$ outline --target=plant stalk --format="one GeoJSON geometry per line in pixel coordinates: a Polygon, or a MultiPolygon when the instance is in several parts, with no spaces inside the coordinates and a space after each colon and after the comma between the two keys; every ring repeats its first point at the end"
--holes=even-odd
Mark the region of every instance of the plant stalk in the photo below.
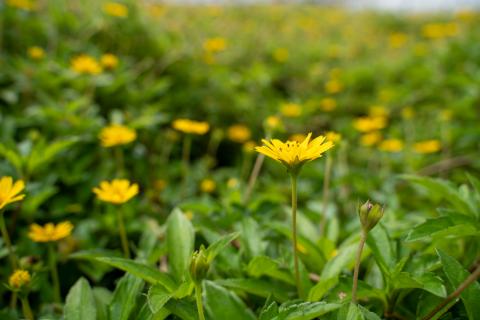
{"type": "Polygon", "coordinates": [[[324,236],[327,215],[329,196],[330,179],[331,175],[332,165],[333,162],[332,155],[328,155],[326,158],[325,167],[325,174],[323,186],[322,205],[322,215],[320,225],[320,236],[324,236]]]}
{"type": "Polygon", "coordinates": [[[28,297],[26,296],[22,298],[21,297],[22,309],[25,319],[30,320],[34,320],[33,312],[32,311],[30,305],[28,301],[28,297]]]}
{"type": "Polygon", "coordinates": [[[245,205],[248,201],[250,197],[254,187],[259,174],[265,157],[263,154],[259,154],[256,159],[255,163],[250,176],[245,194],[243,200],[243,202],[245,205]]]}
{"type": "Polygon", "coordinates": [[[5,222],[3,212],[0,211],[0,227],[2,235],[3,238],[8,250],[11,266],[13,271],[17,269],[17,260],[14,252],[13,251],[12,245],[5,222]]]}
{"type": "Polygon", "coordinates": [[[203,308],[202,291],[201,282],[197,283],[195,283],[195,289],[196,301],[199,318],[201,320],[205,320],[204,310],[203,308]]]}
{"type": "Polygon", "coordinates": [[[60,287],[60,285],[58,273],[56,259],[56,254],[54,246],[55,244],[51,241],[48,245],[49,262],[53,286],[54,294],[54,302],[59,303],[61,302],[60,287]]]}
{"type": "Polygon", "coordinates": [[[293,173],[291,175],[292,203],[292,242],[293,246],[294,262],[295,280],[298,293],[299,296],[302,297],[302,290],[300,281],[299,266],[298,258],[297,237],[296,217],[297,215],[297,175],[293,173]]]}
{"type": "Polygon", "coordinates": [[[119,232],[121,240],[123,252],[124,252],[124,257],[128,259],[129,257],[130,259],[130,252],[129,247],[127,234],[124,221],[123,208],[118,208],[117,213],[118,222],[119,228],[119,232]]]}
{"type": "Polygon", "coordinates": [[[362,253],[367,237],[367,231],[363,230],[362,229],[361,237],[358,248],[356,258],[354,273],[353,279],[352,294],[352,301],[353,303],[357,303],[357,297],[358,279],[362,253]]]}

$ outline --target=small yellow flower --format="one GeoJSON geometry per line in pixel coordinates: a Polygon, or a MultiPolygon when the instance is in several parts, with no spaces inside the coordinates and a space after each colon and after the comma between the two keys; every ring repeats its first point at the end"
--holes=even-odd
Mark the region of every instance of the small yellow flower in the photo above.
{"type": "Polygon", "coordinates": [[[5,176],[0,179],[0,210],[10,203],[16,202],[22,200],[25,196],[25,194],[18,194],[23,190],[25,186],[24,182],[21,179],[13,183],[13,178],[9,176],[5,176]]]}
{"type": "Polygon", "coordinates": [[[289,51],[285,48],[278,48],[274,50],[273,54],[273,58],[276,62],[283,63],[287,61],[289,57],[289,51]]]}
{"type": "Polygon", "coordinates": [[[402,151],[404,146],[403,141],[402,141],[398,139],[386,139],[380,143],[379,148],[381,151],[390,152],[394,153],[402,151]]]}
{"type": "Polygon", "coordinates": [[[206,134],[209,130],[210,126],[207,122],[200,122],[188,119],[177,119],[172,123],[172,127],[177,130],[186,133],[193,134],[202,135],[206,134]]]}
{"type": "Polygon", "coordinates": [[[103,128],[99,135],[99,138],[103,147],[111,147],[119,145],[122,145],[130,143],[136,139],[136,131],[125,126],[116,124],[114,124],[107,127],[103,128]]]}
{"type": "Polygon", "coordinates": [[[9,6],[15,7],[21,9],[28,11],[34,10],[36,6],[35,2],[31,0],[7,0],[6,3],[9,6]]]}
{"type": "Polygon", "coordinates": [[[320,102],[320,106],[322,111],[329,112],[335,110],[337,107],[337,102],[335,99],[327,97],[328,98],[323,98],[320,102]]]}
{"type": "Polygon", "coordinates": [[[341,92],[343,89],[343,84],[339,81],[335,79],[330,79],[325,85],[325,91],[330,94],[335,94],[341,92]]]}
{"type": "Polygon", "coordinates": [[[384,117],[374,116],[376,117],[360,117],[355,119],[353,123],[354,128],[359,131],[362,132],[368,132],[378,130],[384,128],[386,125],[386,118],[384,117]]]}
{"type": "Polygon", "coordinates": [[[103,11],[107,14],[111,16],[122,18],[124,18],[128,16],[128,7],[120,3],[114,2],[108,2],[103,5],[103,11]]]}
{"type": "Polygon", "coordinates": [[[282,103],[280,110],[282,114],[286,117],[294,118],[295,117],[299,117],[302,113],[302,109],[300,105],[295,103],[284,103],[283,105],[282,103]]]}
{"type": "Polygon", "coordinates": [[[245,126],[240,124],[236,124],[229,127],[227,131],[227,135],[229,139],[235,142],[239,143],[243,143],[249,140],[251,136],[251,132],[249,128],[245,126]]]}
{"type": "Polygon", "coordinates": [[[118,65],[119,61],[117,57],[114,54],[108,53],[102,55],[100,61],[102,66],[107,69],[115,69],[118,65]]]}
{"type": "Polygon", "coordinates": [[[333,131],[330,131],[325,134],[327,141],[333,141],[331,142],[336,143],[340,142],[341,138],[342,138],[341,134],[338,133],[333,131]]]}
{"type": "Polygon", "coordinates": [[[16,289],[20,289],[20,288],[29,284],[31,280],[31,277],[28,271],[20,269],[18,269],[14,271],[14,272],[9,278],[9,285],[14,288],[16,289]]]}
{"type": "Polygon", "coordinates": [[[215,53],[220,52],[226,50],[227,46],[227,43],[226,39],[219,37],[213,37],[215,38],[210,38],[204,41],[203,44],[203,49],[207,52],[211,53],[215,53]]]}
{"type": "Polygon", "coordinates": [[[272,130],[277,128],[281,126],[281,120],[279,117],[275,116],[270,116],[266,118],[265,123],[266,128],[272,130]]]}
{"type": "Polygon", "coordinates": [[[243,144],[242,149],[245,153],[251,153],[255,151],[255,148],[257,145],[255,141],[248,141],[243,144]]]}
{"type": "Polygon", "coordinates": [[[45,55],[45,52],[41,47],[35,46],[28,48],[27,52],[29,56],[29,57],[35,60],[39,60],[43,59],[45,55]]]}
{"type": "Polygon", "coordinates": [[[69,236],[74,227],[69,221],[65,221],[55,225],[52,223],[48,223],[42,227],[41,225],[35,224],[30,225],[30,229],[28,234],[29,238],[36,242],[51,242],[60,240],[69,236]]]}
{"type": "Polygon", "coordinates": [[[305,163],[313,160],[322,156],[322,154],[334,146],[333,142],[327,141],[324,136],[320,136],[310,141],[312,133],[309,133],[305,139],[300,143],[296,141],[291,141],[283,142],[277,139],[273,139],[269,141],[263,139],[264,146],[256,147],[256,151],[265,155],[285,165],[290,170],[296,171],[305,163]]]}
{"type": "Polygon", "coordinates": [[[427,140],[418,142],[413,145],[415,152],[422,154],[434,153],[440,151],[441,147],[440,141],[432,139],[433,140],[427,140]]]}
{"type": "Polygon", "coordinates": [[[95,75],[99,74],[102,72],[102,68],[100,65],[93,57],[86,55],[83,54],[76,57],[72,59],[71,64],[71,69],[78,73],[82,74],[86,74],[95,75]]]}
{"type": "Polygon", "coordinates": [[[370,147],[376,144],[382,140],[382,136],[379,131],[375,131],[373,132],[367,133],[362,135],[360,139],[360,143],[364,146],[370,147]]]}
{"type": "Polygon", "coordinates": [[[389,44],[391,48],[400,48],[404,46],[408,39],[408,36],[404,33],[396,32],[398,33],[394,33],[389,36],[389,44]]]}
{"type": "Polygon", "coordinates": [[[201,191],[205,193],[210,193],[214,192],[216,188],[216,184],[214,180],[206,178],[208,179],[202,179],[200,186],[201,191]]]}
{"type": "Polygon", "coordinates": [[[132,183],[126,179],[115,179],[110,182],[108,181],[102,181],[99,187],[95,187],[92,191],[96,194],[98,199],[102,201],[107,202],[114,204],[122,204],[128,201],[136,195],[137,195],[139,191],[139,187],[136,183],[132,183]]]}
{"type": "Polygon", "coordinates": [[[239,183],[238,179],[234,178],[229,178],[227,182],[227,187],[231,189],[237,188],[239,184],[239,183]]]}

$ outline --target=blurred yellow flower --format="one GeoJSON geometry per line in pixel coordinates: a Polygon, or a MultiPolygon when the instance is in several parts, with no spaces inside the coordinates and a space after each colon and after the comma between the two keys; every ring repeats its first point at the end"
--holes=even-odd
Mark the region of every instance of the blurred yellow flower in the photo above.
{"type": "Polygon", "coordinates": [[[381,141],[382,140],[382,136],[379,131],[376,131],[368,133],[362,135],[360,139],[360,141],[361,145],[369,147],[374,145],[381,141]]]}
{"type": "Polygon", "coordinates": [[[424,25],[422,29],[422,34],[425,38],[434,39],[439,39],[456,36],[458,34],[459,30],[458,25],[454,23],[431,23],[424,25]]]}
{"type": "Polygon", "coordinates": [[[10,203],[16,202],[22,200],[25,196],[25,194],[18,194],[23,190],[25,186],[24,182],[21,179],[13,183],[13,178],[9,176],[5,176],[0,179],[0,210],[10,203]]]}
{"type": "Polygon", "coordinates": [[[118,65],[119,61],[117,56],[113,54],[109,53],[107,53],[102,55],[100,61],[102,66],[107,69],[115,69],[118,65]]]}
{"type": "Polygon", "coordinates": [[[305,134],[297,133],[298,134],[294,134],[289,137],[289,140],[292,141],[301,142],[305,140],[307,136],[305,134]]]}
{"type": "Polygon", "coordinates": [[[40,60],[45,57],[45,52],[41,47],[35,46],[33,46],[28,48],[27,52],[29,56],[29,57],[35,60],[40,60]]]}
{"type": "Polygon", "coordinates": [[[341,92],[343,89],[343,84],[339,81],[335,79],[332,79],[328,81],[327,82],[325,85],[325,91],[330,94],[335,94],[341,92]]]}
{"type": "Polygon", "coordinates": [[[28,234],[29,238],[35,242],[49,242],[56,241],[60,240],[69,236],[74,227],[69,221],[65,221],[55,225],[52,223],[46,223],[43,227],[37,224],[30,225],[30,229],[28,234]]]}
{"type": "Polygon", "coordinates": [[[187,133],[190,134],[202,135],[206,134],[209,130],[210,126],[207,122],[201,122],[188,119],[180,118],[182,119],[177,119],[173,121],[172,126],[175,129],[181,132],[187,133]]]}
{"type": "Polygon", "coordinates": [[[385,106],[379,105],[376,105],[369,107],[369,115],[373,117],[382,117],[386,118],[388,115],[388,110],[385,106]]]}
{"type": "Polygon", "coordinates": [[[255,141],[248,141],[244,143],[242,147],[243,152],[250,153],[255,151],[255,148],[257,145],[255,141]]]}
{"type": "Polygon", "coordinates": [[[407,106],[409,107],[404,107],[401,111],[402,118],[408,120],[413,118],[415,114],[413,107],[407,106]]]}
{"type": "Polygon", "coordinates": [[[433,139],[431,140],[427,140],[418,142],[413,145],[414,151],[421,154],[435,153],[441,150],[441,144],[439,140],[435,140],[433,139]]]}
{"type": "Polygon", "coordinates": [[[279,117],[275,116],[268,116],[265,121],[265,125],[267,128],[268,129],[272,130],[278,128],[281,124],[281,120],[279,117]]]}
{"type": "Polygon", "coordinates": [[[398,32],[396,33],[392,33],[389,37],[389,43],[390,47],[395,48],[400,48],[404,46],[408,39],[408,36],[404,33],[398,32]]]}
{"type": "Polygon", "coordinates": [[[34,10],[36,6],[36,2],[31,0],[6,0],[6,4],[9,6],[15,7],[21,9],[29,11],[34,10]]]}
{"type": "Polygon", "coordinates": [[[107,14],[111,16],[117,17],[124,18],[128,16],[128,7],[123,4],[115,2],[108,2],[103,5],[103,11],[107,14]]]}
{"type": "Polygon", "coordinates": [[[320,106],[322,111],[329,112],[335,110],[337,107],[337,103],[335,99],[334,98],[326,97],[328,98],[323,98],[320,102],[320,106]]]}
{"type": "Polygon", "coordinates": [[[374,117],[360,117],[355,119],[353,123],[354,128],[359,131],[362,132],[368,132],[377,130],[382,129],[386,126],[386,117],[376,116],[374,117]]]}
{"type": "Polygon", "coordinates": [[[393,152],[393,153],[402,151],[404,146],[403,141],[402,141],[398,139],[387,139],[385,140],[384,140],[380,143],[379,148],[382,151],[389,152],[393,152]]]}
{"type": "Polygon", "coordinates": [[[273,55],[274,60],[280,63],[283,63],[287,61],[289,57],[289,51],[285,48],[278,48],[274,50],[273,55]]]}
{"type": "Polygon", "coordinates": [[[208,179],[202,179],[200,186],[201,191],[205,193],[210,193],[214,192],[216,188],[216,184],[214,180],[206,178],[208,179]]]}
{"type": "Polygon", "coordinates": [[[227,187],[231,189],[235,189],[234,188],[238,187],[239,183],[238,179],[234,178],[229,178],[227,182],[227,187]]]}
{"type": "Polygon", "coordinates": [[[102,72],[102,68],[101,66],[93,57],[86,55],[83,54],[76,57],[72,59],[71,64],[71,69],[77,72],[77,73],[84,74],[96,75],[102,72]]]}
{"type": "Polygon", "coordinates": [[[113,124],[102,129],[99,135],[99,138],[103,147],[110,147],[127,144],[135,140],[137,135],[136,136],[136,131],[125,126],[117,124],[113,124]]]}
{"type": "Polygon", "coordinates": [[[215,53],[220,52],[226,50],[227,46],[227,43],[226,39],[219,37],[213,37],[215,38],[210,38],[205,40],[203,43],[203,48],[206,52],[215,53]]]}
{"type": "Polygon", "coordinates": [[[302,113],[302,109],[300,105],[295,103],[283,103],[280,108],[281,113],[286,117],[291,117],[291,118],[300,116],[302,113]]]}
{"type": "Polygon", "coordinates": [[[309,133],[305,139],[300,143],[296,141],[286,141],[285,143],[277,139],[267,140],[263,139],[264,146],[256,147],[256,151],[265,155],[285,165],[289,169],[296,170],[305,163],[313,160],[322,156],[322,154],[334,146],[333,142],[327,141],[324,136],[320,136],[310,141],[312,133],[309,133]]]}
{"type": "Polygon", "coordinates": [[[341,134],[338,133],[333,131],[330,131],[325,134],[327,141],[333,141],[331,142],[336,143],[340,142],[342,137],[341,134]]]}
{"type": "Polygon", "coordinates": [[[111,181],[102,181],[99,187],[95,187],[92,191],[96,194],[98,199],[102,201],[111,203],[116,204],[122,204],[128,201],[136,195],[138,194],[139,190],[138,184],[132,183],[126,179],[114,179],[111,181]]]}
{"type": "Polygon", "coordinates": [[[16,289],[20,289],[20,288],[29,284],[31,280],[31,277],[28,271],[20,269],[18,269],[14,271],[14,272],[9,278],[9,285],[14,288],[16,289]]]}
{"type": "Polygon", "coordinates": [[[238,124],[229,127],[227,131],[227,135],[229,139],[235,142],[239,143],[243,143],[249,140],[251,136],[251,132],[249,128],[244,125],[238,124]]]}

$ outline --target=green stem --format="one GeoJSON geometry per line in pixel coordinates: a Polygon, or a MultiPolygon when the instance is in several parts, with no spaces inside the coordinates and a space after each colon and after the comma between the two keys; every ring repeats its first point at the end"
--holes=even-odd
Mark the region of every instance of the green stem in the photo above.
{"type": "Polygon", "coordinates": [[[53,284],[54,296],[54,302],[59,303],[61,302],[60,287],[60,285],[58,273],[56,259],[56,254],[54,246],[55,244],[54,242],[50,242],[49,244],[48,242],[48,247],[49,261],[52,280],[53,284]]]}
{"type": "Polygon", "coordinates": [[[30,320],[34,320],[34,318],[33,313],[29,304],[28,297],[26,296],[22,298],[21,299],[22,305],[22,309],[25,319],[30,320]]]}
{"type": "Polygon", "coordinates": [[[125,225],[124,223],[123,208],[118,208],[117,213],[119,229],[120,236],[123,250],[125,258],[130,258],[130,253],[127,235],[125,225]]]}
{"type": "Polygon", "coordinates": [[[332,155],[328,155],[326,158],[325,167],[325,173],[323,186],[322,209],[322,213],[320,225],[320,235],[324,237],[325,225],[326,225],[329,195],[330,180],[333,160],[332,155]]]}
{"type": "Polygon", "coordinates": [[[245,204],[248,202],[254,187],[259,174],[262,167],[265,156],[263,154],[259,154],[256,159],[255,163],[250,176],[248,184],[247,189],[244,196],[243,203],[245,204]]]}
{"type": "Polygon", "coordinates": [[[292,239],[294,258],[294,264],[295,278],[298,294],[301,298],[302,294],[302,290],[300,281],[299,266],[298,258],[297,239],[296,217],[297,215],[297,175],[292,173],[291,176],[292,201],[292,239]]]}
{"type": "Polygon", "coordinates": [[[117,175],[120,177],[122,177],[124,172],[124,161],[123,152],[121,148],[121,147],[118,146],[114,148],[115,156],[117,164],[117,175]]]}
{"type": "Polygon", "coordinates": [[[183,178],[182,189],[181,194],[182,198],[186,195],[187,191],[188,184],[188,180],[190,168],[190,157],[192,138],[189,134],[185,134],[184,136],[183,143],[182,158],[183,170],[183,178]]]}
{"type": "Polygon", "coordinates": [[[203,309],[202,290],[201,283],[195,283],[195,289],[196,301],[199,318],[201,320],[205,320],[204,310],[203,309]]]}
{"type": "Polygon", "coordinates": [[[352,301],[353,303],[357,303],[357,297],[358,279],[361,260],[362,253],[367,237],[367,232],[363,230],[362,229],[361,237],[357,252],[355,266],[353,279],[352,294],[352,301]]]}
{"type": "Polygon", "coordinates": [[[14,254],[11,242],[5,222],[3,212],[0,212],[0,227],[2,235],[2,236],[7,247],[12,268],[13,271],[17,269],[17,260],[15,254],[14,254]]]}

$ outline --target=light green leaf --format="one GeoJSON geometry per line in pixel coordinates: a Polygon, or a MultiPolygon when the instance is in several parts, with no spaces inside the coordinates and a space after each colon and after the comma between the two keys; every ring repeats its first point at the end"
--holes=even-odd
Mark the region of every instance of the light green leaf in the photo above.
{"type": "Polygon", "coordinates": [[[255,319],[253,312],[248,308],[238,296],[224,288],[210,281],[204,281],[203,285],[204,291],[204,296],[205,308],[211,319],[244,320],[255,319]]]}
{"type": "Polygon", "coordinates": [[[173,295],[167,291],[164,286],[158,285],[152,285],[149,290],[147,297],[148,305],[150,309],[154,314],[160,311],[164,306],[170,299],[173,295]]]}
{"type": "Polygon", "coordinates": [[[130,274],[126,274],[126,275],[122,277],[118,283],[116,288],[113,294],[112,300],[109,306],[110,314],[110,319],[121,320],[128,320],[130,315],[135,307],[137,299],[141,292],[145,282],[141,279],[130,274]]]}
{"type": "Polygon", "coordinates": [[[321,278],[315,286],[310,289],[308,297],[308,301],[313,302],[320,301],[327,292],[335,286],[338,282],[338,276],[334,276],[336,277],[328,278],[321,278]]]}
{"type": "Polygon", "coordinates": [[[240,278],[236,279],[226,279],[216,280],[215,283],[221,285],[221,286],[230,288],[234,290],[244,291],[248,293],[266,298],[272,295],[279,301],[284,301],[288,300],[289,296],[288,295],[289,291],[292,291],[292,287],[288,287],[267,281],[259,279],[243,279],[240,278]]]}
{"type": "Polygon", "coordinates": [[[208,262],[210,262],[221,252],[223,248],[224,248],[231,243],[230,242],[237,238],[240,234],[236,232],[225,236],[217,240],[213,243],[206,249],[206,253],[208,262]]]}
{"type": "Polygon", "coordinates": [[[327,262],[321,274],[320,278],[332,278],[337,276],[341,273],[343,269],[350,265],[352,265],[355,259],[355,255],[358,245],[357,243],[353,243],[343,247],[339,249],[339,254],[327,262]]]}
{"type": "Polygon", "coordinates": [[[265,256],[257,256],[249,262],[247,269],[248,274],[254,277],[260,277],[264,275],[280,280],[289,284],[295,284],[295,281],[293,277],[289,272],[280,270],[278,263],[269,257],[265,256]]]}
{"type": "Polygon", "coordinates": [[[97,315],[96,307],[94,297],[90,286],[87,280],[82,277],[72,286],[66,298],[65,309],[65,320],[79,320],[90,319],[95,320],[97,315]]]}

